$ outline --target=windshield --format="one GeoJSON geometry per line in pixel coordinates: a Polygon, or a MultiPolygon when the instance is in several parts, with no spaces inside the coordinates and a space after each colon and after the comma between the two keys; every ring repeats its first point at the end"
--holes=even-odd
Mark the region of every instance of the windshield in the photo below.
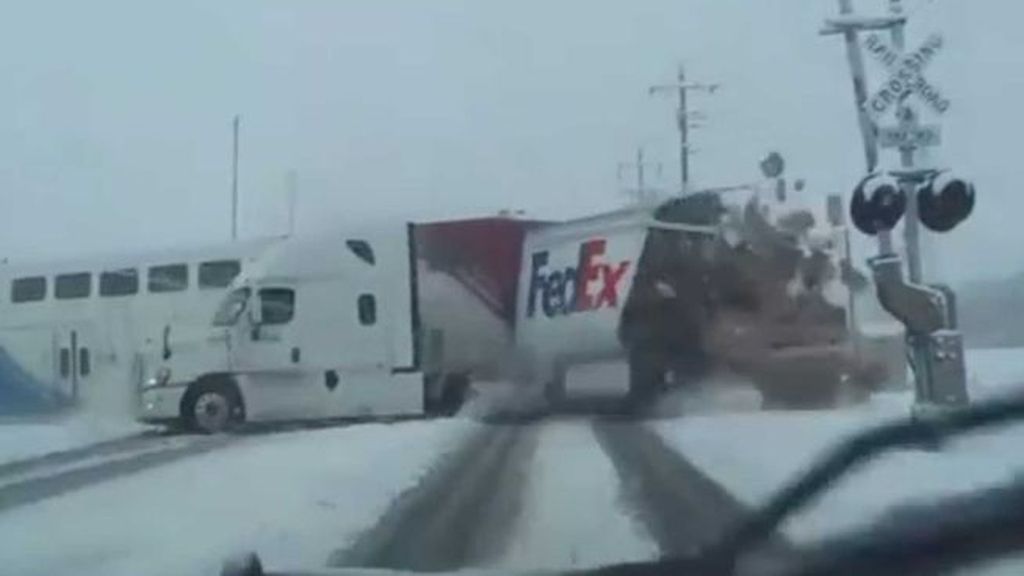
{"type": "Polygon", "coordinates": [[[246,287],[242,287],[230,292],[224,299],[214,316],[213,321],[213,326],[230,326],[235,324],[245,309],[252,289],[246,287]]]}
{"type": "MultiPolygon", "coordinates": [[[[41,0],[9,1],[0,18],[0,576],[213,574],[234,551],[255,550],[271,574],[286,569],[548,574],[694,554],[706,548],[843,438],[890,420],[956,414],[995,396],[1024,392],[1024,249],[1024,160],[1024,0],[41,0]]],[[[936,445],[902,445],[843,478],[765,537],[763,555],[785,557],[924,506],[1024,478],[1024,432],[1011,426],[936,445]]]]}

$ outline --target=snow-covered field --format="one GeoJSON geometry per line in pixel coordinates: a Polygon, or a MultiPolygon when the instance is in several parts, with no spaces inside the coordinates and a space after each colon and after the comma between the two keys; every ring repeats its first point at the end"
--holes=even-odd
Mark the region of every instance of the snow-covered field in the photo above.
{"type": "Polygon", "coordinates": [[[539,433],[538,444],[525,492],[522,512],[517,531],[498,567],[520,571],[565,569],[593,567],[615,562],[644,560],[658,557],[658,547],[621,506],[619,480],[613,465],[598,443],[588,422],[578,419],[554,421],[544,424],[539,433]]]}
{"type": "MultiPolygon", "coordinates": [[[[866,405],[837,411],[716,413],[712,415],[694,415],[658,423],[655,427],[668,442],[744,502],[757,503],[846,435],[869,425],[909,414],[910,394],[880,394],[866,405]]],[[[1024,424],[965,438],[938,452],[906,450],[878,459],[853,475],[786,526],[786,533],[798,540],[814,539],[867,523],[893,505],[959,493],[1009,480],[1024,471],[1024,424]]],[[[970,394],[977,399],[1024,388],[1024,349],[969,351],[970,394]]]]}
{"type": "Polygon", "coordinates": [[[63,417],[31,420],[27,419],[0,421],[0,464],[82,447],[106,441],[141,433],[149,428],[131,421],[121,421],[105,419],[82,414],[63,417]]]}
{"type": "Polygon", "coordinates": [[[270,566],[321,567],[333,549],[344,547],[350,539],[373,523],[397,494],[414,485],[435,459],[456,446],[477,424],[456,418],[446,421],[376,424],[245,438],[227,448],[79,490],[0,514],[0,572],[13,575],[86,574],[104,575],[171,574],[216,574],[227,552],[256,549],[270,566]]]}

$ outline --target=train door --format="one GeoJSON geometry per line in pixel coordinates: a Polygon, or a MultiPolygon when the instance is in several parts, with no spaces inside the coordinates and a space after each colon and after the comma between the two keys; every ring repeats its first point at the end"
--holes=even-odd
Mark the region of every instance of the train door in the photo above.
{"type": "Polygon", "coordinates": [[[60,388],[72,401],[77,403],[82,400],[83,388],[86,379],[91,372],[91,366],[92,360],[90,346],[81,329],[77,326],[59,328],[56,332],[55,346],[57,370],[57,378],[60,388]]]}
{"type": "Polygon", "coordinates": [[[96,414],[124,416],[125,412],[125,397],[115,382],[111,382],[104,378],[98,378],[96,372],[100,342],[95,331],[90,323],[77,323],[58,327],[55,331],[55,360],[57,380],[60,388],[73,402],[96,414]]]}

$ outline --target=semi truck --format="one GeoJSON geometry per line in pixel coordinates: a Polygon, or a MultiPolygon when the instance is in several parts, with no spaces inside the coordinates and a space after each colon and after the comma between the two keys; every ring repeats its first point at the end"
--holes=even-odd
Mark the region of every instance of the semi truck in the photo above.
{"type": "Polygon", "coordinates": [[[844,396],[863,396],[885,378],[883,365],[856,352],[843,308],[829,293],[843,283],[834,242],[813,237],[814,219],[809,213],[770,211],[755,197],[737,205],[710,191],[559,223],[503,216],[380,227],[365,234],[331,234],[313,238],[286,238],[269,246],[231,282],[208,326],[165,326],[144,355],[139,418],[144,421],[173,423],[213,432],[244,421],[450,413],[458,409],[474,381],[506,379],[542,389],[548,402],[556,406],[565,399],[565,376],[573,365],[621,357],[631,367],[626,409],[641,409],[670,386],[684,386],[720,369],[748,376],[770,406],[829,406],[844,396]]]}

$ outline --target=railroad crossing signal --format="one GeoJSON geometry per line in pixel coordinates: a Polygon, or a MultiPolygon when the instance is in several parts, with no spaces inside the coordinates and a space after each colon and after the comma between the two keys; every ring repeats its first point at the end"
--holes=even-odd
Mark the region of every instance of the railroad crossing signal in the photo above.
{"type": "Polygon", "coordinates": [[[939,89],[930,83],[922,74],[924,69],[941,49],[944,43],[942,36],[934,33],[916,50],[908,54],[900,54],[883,41],[880,35],[874,33],[866,36],[864,44],[868,52],[886,67],[890,73],[889,77],[875,93],[869,97],[865,104],[866,111],[876,123],[894,104],[901,102],[911,94],[915,94],[936,113],[942,114],[949,108],[950,102],[939,89]]]}

